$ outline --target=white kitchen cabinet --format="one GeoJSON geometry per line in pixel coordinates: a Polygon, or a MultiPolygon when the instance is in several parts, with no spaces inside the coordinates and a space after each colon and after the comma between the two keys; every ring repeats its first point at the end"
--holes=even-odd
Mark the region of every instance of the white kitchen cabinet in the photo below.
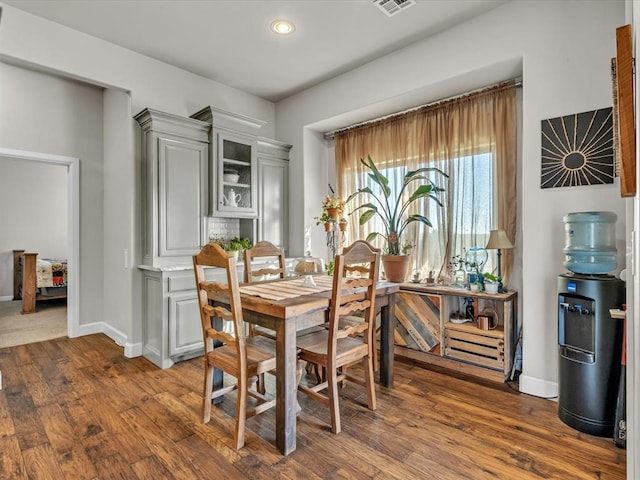
{"type": "Polygon", "coordinates": [[[283,249],[287,255],[289,243],[288,239],[289,173],[289,152],[292,146],[272,140],[261,138],[258,141],[258,153],[257,157],[259,186],[258,191],[258,240],[267,240],[283,249]]]}
{"type": "Polygon", "coordinates": [[[210,184],[212,189],[209,215],[215,217],[240,218],[256,218],[258,214],[258,193],[257,155],[258,133],[265,122],[209,106],[195,113],[190,117],[206,122],[211,125],[209,141],[210,145],[210,184]]]}
{"type": "Polygon", "coordinates": [[[187,263],[206,241],[204,218],[207,210],[209,197],[209,125],[203,122],[149,109],[145,109],[135,117],[142,129],[142,157],[143,253],[143,264],[153,266],[187,263]]]}
{"type": "MultiPolygon", "coordinates": [[[[193,269],[191,265],[167,267],[141,267],[143,280],[142,289],[143,355],[160,368],[169,368],[176,362],[203,355],[203,338],[193,269]]],[[[207,280],[226,283],[226,273],[224,269],[211,268],[206,271],[207,280]]],[[[243,274],[242,266],[239,266],[239,275],[243,274]]]]}

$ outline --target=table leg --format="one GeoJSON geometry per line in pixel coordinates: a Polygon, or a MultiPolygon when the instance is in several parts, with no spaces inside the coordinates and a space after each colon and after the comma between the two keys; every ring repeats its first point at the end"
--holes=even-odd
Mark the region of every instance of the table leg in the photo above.
{"type": "Polygon", "coordinates": [[[380,364],[380,384],[387,387],[393,387],[393,367],[394,345],[395,317],[394,309],[395,305],[395,294],[389,295],[388,303],[381,308],[380,364]]]}
{"type": "Polygon", "coordinates": [[[296,430],[297,386],[296,377],[297,365],[296,342],[296,322],[291,320],[277,322],[276,334],[276,445],[283,455],[287,455],[296,450],[296,430]]]}

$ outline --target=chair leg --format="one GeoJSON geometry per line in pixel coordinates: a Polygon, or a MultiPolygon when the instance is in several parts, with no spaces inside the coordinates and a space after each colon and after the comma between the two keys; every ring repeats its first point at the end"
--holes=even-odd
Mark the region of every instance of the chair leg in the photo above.
{"type": "Polygon", "coordinates": [[[363,367],[365,375],[365,386],[367,398],[367,405],[370,410],[375,410],[376,408],[375,381],[375,377],[373,364],[373,360],[371,354],[363,359],[363,367]]]}
{"type": "Polygon", "coordinates": [[[373,351],[373,367],[375,373],[379,370],[379,364],[377,342],[377,333],[380,329],[379,328],[373,330],[372,353],[373,351]]]}
{"type": "MultiPolygon", "coordinates": [[[[297,360],[296,379],[296,393],[300,383],[304,369],[302,365],[304,361],[299,359],[297,360]]],[[[296,397],[296,414],[300,413],[302,409],[296,397]]],[[[307,363],[308,367],[309,363],[307,363]]]]}
{"type": "Polygon", "coordinates": [[[337,369],[330,365],[327,367],[329,376],[328,383],[328,394],[332,428],[332,432],[336,434],[341,432],[341,427],[337,379],[337,369]]]}
{"type": "Polygon", "coordinates": [[[256,390],[260,393],[264,395],[266,391],[265,382],[265,375],[263,374],[259,374],[257,378],[257,381],[256,390]]]}
{"type": "Polygon", "coordinates": [[[213,380],[214,368],[208,364],[205,358],[204,367],[204,374],[203,397],[203,406],[202,410],[203,414],[203,423],[207,423],[210,421],[212,404],[212,398],[213,380]]]}
{"type": "Polygon", "coordinates": [[[305,368],[306,374],[310,374],[313,373],[314,369],[314,365],[317,372],[317,365],[310,362],[306,362],[306,364],[305,368]]]}
{"type": "Polygon", "coordinates": [[[244,444],[246,422],[247,402],[247,395],[248,379],[244,378],[238,378],[237,389],[236,416],[235,429],[234,436],[236,450],[242,448],[244,444]]]}

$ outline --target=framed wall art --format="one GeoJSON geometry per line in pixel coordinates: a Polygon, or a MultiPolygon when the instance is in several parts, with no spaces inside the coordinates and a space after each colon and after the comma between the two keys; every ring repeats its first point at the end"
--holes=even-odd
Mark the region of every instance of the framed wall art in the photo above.
{"type": "Polygon", "coordinates": [[[613,183],[615,175],[613,141],[613,109],[610,107],[601,109],[548,119],[541,122],[542,142],[542,151],[541,188],[550,188],[613,183]]]}

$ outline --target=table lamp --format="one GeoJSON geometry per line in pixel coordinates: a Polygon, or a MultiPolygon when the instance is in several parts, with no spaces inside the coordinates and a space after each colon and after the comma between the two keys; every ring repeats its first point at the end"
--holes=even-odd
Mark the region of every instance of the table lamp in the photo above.
{"type": "Polygon", "coordinates": [[[507,236],[505,230],[491,230],[489,239],[485,249],[497,249],[498,275],[499,282],[498,289],[499,294],[505,292],[502,282],[501,269],[501,249],[512,249],[513,245],[507,236]]]}

